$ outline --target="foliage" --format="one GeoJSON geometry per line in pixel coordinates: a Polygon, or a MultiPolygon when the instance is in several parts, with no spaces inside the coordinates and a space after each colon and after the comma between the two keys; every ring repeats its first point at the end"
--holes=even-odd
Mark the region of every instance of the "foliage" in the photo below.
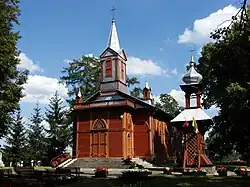
{"type": "Polygon", "coordinates": [[[67,85],[69,92],[68,90],[68,95],[71,99],[67,101],[72,105],[74,101],[74,97],[77,92],[77,89],[80,88],[81,90],[82,96],[84,100],[95,93],[99,89],[100,85],[100,77],[101,67],[99,62],[97,58],[93,57],[86,56],[82,56],[80,59],[69,62],[68,67],[64,67],[62,71],[63,76],[60,78],[61,82],[65,83],[67,85]]]}
{"type": "Polygon", "coordinates": [[[139,87],[135,87],[130,91],[130,95],[134,97],[141,98],[142,98],[143,90],[139,87]]]}
{"type": "MultiPolygon", "coordinates": [[[[71,105],[74,104],[75,94],[76,94],[78,89],[80,88],[82,93],[83,101],[85,100],[92,95],[97,91],[100,89],[100,82],[101,68],[100,64],[99,59],[95,57],[83,56],[80,59],[69,62],[68,67],[64,67],[62,71],[63,76],[59,79],[61,83],[65,83],[68,88],[68,95],[70,98],[68,101],[71,105]]],[[[127,82],[129,87],[140,83],[136,77],[128,78],[127,76],[127,82]]],[[[137,87],[136,87],[130,92],[136,97],[140,95],[141,89],[137,87]]]]}
{"type": "Polygon", "coordinates": [[[240,166],[238,167],[236,167],[234,171],[237,175],[244,175],[242,176],[247,175],[247,172],[249,172],[248,168],[240,166]]]}
{"type": "MultiPolygon", "coordinates": [[[[209,135],[211,144],[207,146],[214,149],[213,151],[223,155],[230,154],[233,149],[245,157],[245,159],[249,161],[250,155],[250,129],[249,120],[246,119],[250,112],[250,65],[249,61],[250,57],[250,21],[242,13],[241,20],[237,20],[237,16],[234,17],[234,20],[229,28],[222,28],[213,33],[211,37],[217,41],[206,45],[202,48],[201,56],[197,67],[203,76],[204,97],[203,99],[205,108],[209,108],[212,106],[216,106],[220,108],[220,114],[215,118],[213,128],[209,135]]],[[[249,8],[248,9],[248,15],[250,15],[249,8]]]]}
{"type": "Polygon", "coordinates": [[[71,123],[68,116],[69,111],[67,111],[63,105],[63,101],[60,97],[58,93],[57,91],[51,99],[50,98],[50,102],[46,110],[45,115],[45,119],[48,123],[49,125],[49,129],[45,129],[48,135],[47,139],[47,143],[48,159],[50,160],[58,155],[63,153],[67,147],[68,146],[69,146],[72,140],[72,128],[71,123]]]}
{"type": "Polygon", "coordinates": [[[136,77],[132,77],[132,78],[127,77],[127,81],[128,87],[138,84],[140,84],[140,83],[136,77]]]}
{"type": "Polygon", "coordinates": [[[104,177],[105,179],[108,175],[108,169],[106,168],[96,168],[95,171],[95,177],[100,178],[104,177]]]}
{"type": "Polygon", "coordinates": [[[19,0],[1,0],[0,3],[0,48],[0,93],[0,138],[6,133],[11,119],[11,113],[15,111],[18,108],[20,99],[23,97],[22,92],[22,85],[26,82],[28,71],[22,71],[17,69],[17,66],[21,61],[16,57],[20,54],[16,47],[17,42],[20,38],[19,33],[14,30],[14,25],[19,24],[18,17],[20,13],[19,6],[19,0]]]}
{"type": "Polygon", "coordinates": [[[24,124],[23,119],[21,115],[21,111],[19,107],[13,115],[12,114],[12,119],[10,124],[9,125],[9,131],[7,136],[6,137],[6,141],[7,145],[4,146],[4,152],[3,157],[4,155],[4,160],[9,163],[12,162],[14,166],[15,165],[18,163],[16,162],[25,161],[26,145],[26,138],[25,133],[26,135],[26,130],[24,124]]]}
{"type": "Polygon", "coordinates": [[[128,158],[123,159],[123,164],[126,165],[131,165],[133,162],[131,157],[126,157],[128,158]]]}
{"type": "Polygon", "coordinates": [[[136,169],[135,170],[129,169],[131,170],[123,171],[122,174],[118,177],[121,179],[131,184],[136,183],[140,181],[148,180],[149,179],[149,175],[150,175],[153,173],[148,170],[144,169],[140,170],[136,169]]]}
{"type": "Polygon", "coordinates": [[[35,108],[33,110],[34,113],[32,115],[30,119],[30,121],[28,133],[28,146],[27,155],[29,155],[29,160],[42,161],[47,157],[45,157],[46,153],[46,148],[45,135],[44,128],[42,123],[43,119],[43,116],[41,112],[41,108],[39,107],[39,103],[37,103],[35,108]]]}
{"type": "Polygon", "coordinates": [[[174,117],[179,114],[183,109],[184,111],[184,108],[180,106],[179,105],[178,103],[171,95],[167,94],[161,94],[160,97],[160,102],[156,102],[156,107],[161,109],[165,112],[169,114],[173,117],[174,117]]]}

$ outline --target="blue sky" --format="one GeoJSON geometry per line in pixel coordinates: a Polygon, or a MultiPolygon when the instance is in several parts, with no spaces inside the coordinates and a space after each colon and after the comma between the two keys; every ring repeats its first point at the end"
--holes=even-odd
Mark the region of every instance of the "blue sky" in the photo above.
{"type": "MultiPolygon", "coordinates": [[[[169,93],[176,98],[179,103],[183,105],[183,94],[178,87],[181,82],[181,77],[185,70],[185,65],[189,62],[190,56],[190,49],[195,47],[198,52],[194,54],[197,61],[199,51],[202,45],[209,41],[209,33],[225,20],[229,19],[237,10],[235,0],[222,0],[218,1],[204,0],[202,2],[197,0],[183,1],[151,0],[128,0],[124,1],[106,0],[72,0],[68,1],[64,0],[26,0],[21,2],[21,7],[22,13],[20,17],[20,24],[17,28],[20,32],[22,39],[18,42],[18,47],[22,52],[20,56],[21,62],[20,67],[30,69],[31,73],[25,88],[26,97],[21,102],[24,117],[27,119],[30,115],[32,109],[38,99],[42,107],[47,106],[48,100],[57,89],[62,97],[66,97],[66,88],[62,85],[57,85],[57,80],[61,75],[60,71],[67,65],[66,61],[74,59],[86,54],[93,54],[98,56],[102,53],[106,46],[111,23],[112,15],[110,10],[114,4],[117,10],[115,14],[120,44],[125,50],[129,59],[127,73],[131,76],[135,76],[140,79],[142,86],[145,82],[145,74],[150,84],[154,95],[158,96],[162,93],[169,93]]],[[[216,110],[212,109],[208,113],[213,116],[216,110]]]]}

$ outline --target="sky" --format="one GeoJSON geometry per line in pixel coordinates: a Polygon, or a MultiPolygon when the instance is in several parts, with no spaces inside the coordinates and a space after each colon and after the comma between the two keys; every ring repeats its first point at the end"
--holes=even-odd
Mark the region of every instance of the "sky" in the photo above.
{"type": "MultiPolygon", "coordinates": [[[[199,57],[200,50],[204,44],[211,41],[208,34],[215,29],[218,25],[236,14],[239,0],[203,0],[202,3],[198,0],[180,1],[158,0],[77,0],[23,0],[20,4],[21,12],[20,21],[20,25],[16,27],[22,37],[18,43],[18,48],[21,52],[19,57],[21,61],[20,68],[25,68],[30,70],[30,74],[27,82],[24,86],[25,97],[21,100],[21,106],[24,119],[28,120],[35,105],[38,100],[42,108],[46,107],[50,98],[57,90],[63,99],[67,97],[67,88],[63,85],[58,83],[62,68],[67,66],[67,62],[80,57],[83,55],[92,54],[99,56],[106,48],[109,33],[111,25],[112,15],[110,10],[113,6],[117,9],[115,13],[116,24],[120,41],[120,45],[126,52],[128,58],[127,67],[127,72],[128,76],[136,76],[141,82],[142,88],[145,83],[146,77],[152,89],[153,94],[157,99],[161,93],[169,93],[178,101],[180,105],[184,106],[184,94],[179,87],[183,73],[185,72],[185,65],[190,61],[191,49],[195,49],[194,58],[196,62],[199,57]]],[[[217,113],[217,109],[214,107],[207,112],[211,117],[217,113]]],[[[229,24],[227,21],[223,26],[229,24]]]]}

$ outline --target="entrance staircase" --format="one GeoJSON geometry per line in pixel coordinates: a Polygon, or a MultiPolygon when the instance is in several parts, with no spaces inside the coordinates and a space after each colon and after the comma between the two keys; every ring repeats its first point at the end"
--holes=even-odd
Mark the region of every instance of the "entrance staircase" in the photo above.
{"type": "Polygon", "coordinates": [[[73,168],[77,167],[78,168],[101,168],[99,167],[106,168],[119,168],[124,169],[130,167],[128,166],[123,164],[123,160],[120,158],[77,158],[75,161],[70,164],[69,164],[66,166],[63,167],[73,168]]]}
{"type": "MultiPolygon", "coordinates": [[[[123,160],[123,158],[76,158],[69,161],[60,167],[66,168],[64,167],[71,168],[99,168],[101,167],[106,168],[110,168],[125,169],[129,168],[129,165],[124,165],[123,160]]],[[[142,166],[145,168],[151,168],[155,167],[151,164],[139,158],[132,158],[132,162],[134,162],[138,165],[142,166]]]]}

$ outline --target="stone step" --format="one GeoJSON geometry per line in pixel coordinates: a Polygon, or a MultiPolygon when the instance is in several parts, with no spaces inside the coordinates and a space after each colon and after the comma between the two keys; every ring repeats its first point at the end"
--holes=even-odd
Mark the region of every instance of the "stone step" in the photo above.
{"type": "Polygon", "coordinates": [[[145,161],[139,158],[132,158],[132,161],[139,165],[143,166],[145,168],[150,168],[155,167],[150,163],[145,161]]]}
{"type": "Polygon", "coordinates": [[[128,168],[129,166],[124,165],[122,159],[123,158],[78,158],[76,161],[66,167],[71,168],[75,167],[82,168],[97,168],[101,167],[106,168],[128,168]]]}

